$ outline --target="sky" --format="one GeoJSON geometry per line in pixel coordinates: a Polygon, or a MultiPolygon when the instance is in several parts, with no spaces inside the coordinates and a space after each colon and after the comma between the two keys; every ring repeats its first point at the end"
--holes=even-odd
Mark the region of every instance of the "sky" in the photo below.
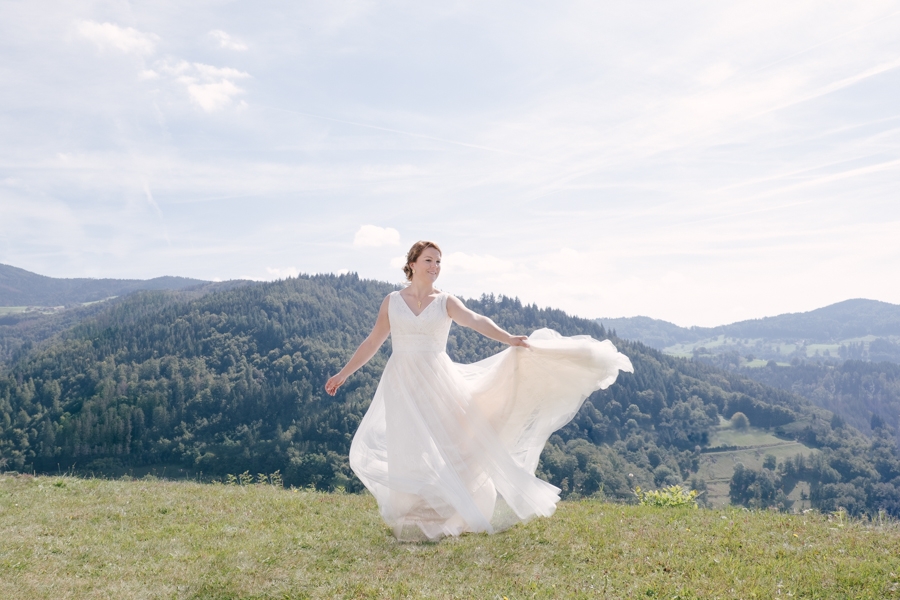
{"type": "Polygon", "coordinates": [[[301,273],[354,272],[365,278],[401,283],[403,255],[415,240],[439,242],[445,263],[438,287],[463,297],[500,293],[588,318],[646,315],[686,326],[708,326],[815,308],[858,297],[900,304],[900,1],[684,1],[434,2],[354,1],[172,2],[4,0],[0,7],[0,262],[52,277],[151,278],[168,274],[210,280],[283,278],[301,273]]]}

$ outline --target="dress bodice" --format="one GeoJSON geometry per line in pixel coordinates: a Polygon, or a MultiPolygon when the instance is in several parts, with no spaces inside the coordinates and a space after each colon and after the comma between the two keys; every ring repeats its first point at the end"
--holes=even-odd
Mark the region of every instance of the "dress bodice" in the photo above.
{"type": "Polygon", "coordinates": [[[446,306],[447,294],[442,292],[427,305],[418,316],[414,314],[401,296],[399,292],[393,292],[390,296],[388,313],[391,331],[392,348],[393,352],[441,352],[445,351],[451,323],[446,306]]]}

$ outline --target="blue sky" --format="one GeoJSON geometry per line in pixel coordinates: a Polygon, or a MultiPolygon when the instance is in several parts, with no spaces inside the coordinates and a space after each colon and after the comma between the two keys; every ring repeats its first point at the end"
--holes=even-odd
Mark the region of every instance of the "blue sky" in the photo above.
{"type": "Polygon", "coordinates": [[[445,249],[442,288],[465,297],[498,292],[586,317],[652,316],[684,325],[708,325],[815,308],[856,296],[900,302],[900,2],[440,2],[67,2],[5,0],[0,12],[0,261],[50,276],[144,278],[173,274],[208,279],[271,279],[299,273],[355,271],[364,277],[400,282],[399,259],[415,239],[435,239],[445,249]]]}

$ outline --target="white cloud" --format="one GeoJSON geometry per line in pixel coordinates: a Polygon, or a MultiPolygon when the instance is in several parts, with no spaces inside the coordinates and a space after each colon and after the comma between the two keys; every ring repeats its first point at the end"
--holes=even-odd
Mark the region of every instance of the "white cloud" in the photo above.
{"type": "Polygon", "coordinates": [[[78,23],[77,28],[79,35],[91,41],[103,50],[110,48],[118,50],[122,52],[143,55],[148,55],[154,53],[156,44],[159,40],[158,36],[152,33],[145,33],[130,27],[124,28],[109,22],[100,23],[85,20],[78,23]]]}
{"type": "Polygon", "coordinates": [[[248,73],[227,67],[217,67],[201,63],[180,60],[176,62],[166,61],[159,61],[156,66],[157,70],[165,72],[177,82],[184,85],[190,99],[206,112],[214,112],[222,109],[232,104],[236,96],[244,94],[245,90],[238,86],[233,80],[251,77],[248,73]]]}
{"type": "Polygon", "coordinates": [[[514,270],[516,266],[510,261],[506,260],[490,255],[483,255],[469,254],[462,252],[453,252],[442,257],[442,270],[450,274],[460,273],[489,274],[493,274],[500,277],[514,270]]]}
{"type": "Polygon", "coordinates": [[[245,92],[232,82],[228,80],[223,80],[218,82],[201,84],[197,83],[192,83],[187,85],[187,89],[191,99],[207,112],[213,112],[221,109],[230,104],[234,96],[245,92]]]}
{"type": "Polygon", "coordinates": [[[222,68],[200,63],[192,63],[193,68],[198,72],[201,77],[207,80],[220,79],[238,79],[250,77],[248,73],[227,67],[222,68]]]}
{"type": "Polygon", "coordinates": [[[299,269],[293,266],[285,267],[280,268],[274,267],[267,267],[266,270],[271,279],[283,279],[293,277],[297,277],[300,273],[299,269]]]}
{"type": "Polygon", "coordinates": [[[232,50],[243,51],[248,49],[248,46],[242,42],[233,38],[227,32],[220,30],[212,30],[208,35],[218,42],[220,47],[232,50]]]}
{"type": "Polygon", "coordinates": [[[570,248],[562,248],[560,251],[536,263],[537,268],[543,271],[555,273],[564,273],[583,268],[582,264],[585,260],[578,251],[570,248]]]}
{"type": "Polygon", "coordinates": [[[400,241],[400,236],[398,230],[389,227],[384,228],[373,225],[362,225],[356,233],[354,239],[353,245],[359,247],[371,247],[392,246],[399,245],[400,241]]]}

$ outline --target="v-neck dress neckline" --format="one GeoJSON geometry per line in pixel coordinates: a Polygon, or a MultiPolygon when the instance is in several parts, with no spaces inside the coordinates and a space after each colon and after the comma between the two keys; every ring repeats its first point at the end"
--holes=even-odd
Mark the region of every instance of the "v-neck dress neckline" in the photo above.
{"type": "Polygon", "coordinates": [[[397,293],[400,299],[414,317],[418,319],[429,307],[439,300],[441,296],[444,292],[438,292],[436,296],[417,314],[413,310],[399,291],[397,293]]]}

